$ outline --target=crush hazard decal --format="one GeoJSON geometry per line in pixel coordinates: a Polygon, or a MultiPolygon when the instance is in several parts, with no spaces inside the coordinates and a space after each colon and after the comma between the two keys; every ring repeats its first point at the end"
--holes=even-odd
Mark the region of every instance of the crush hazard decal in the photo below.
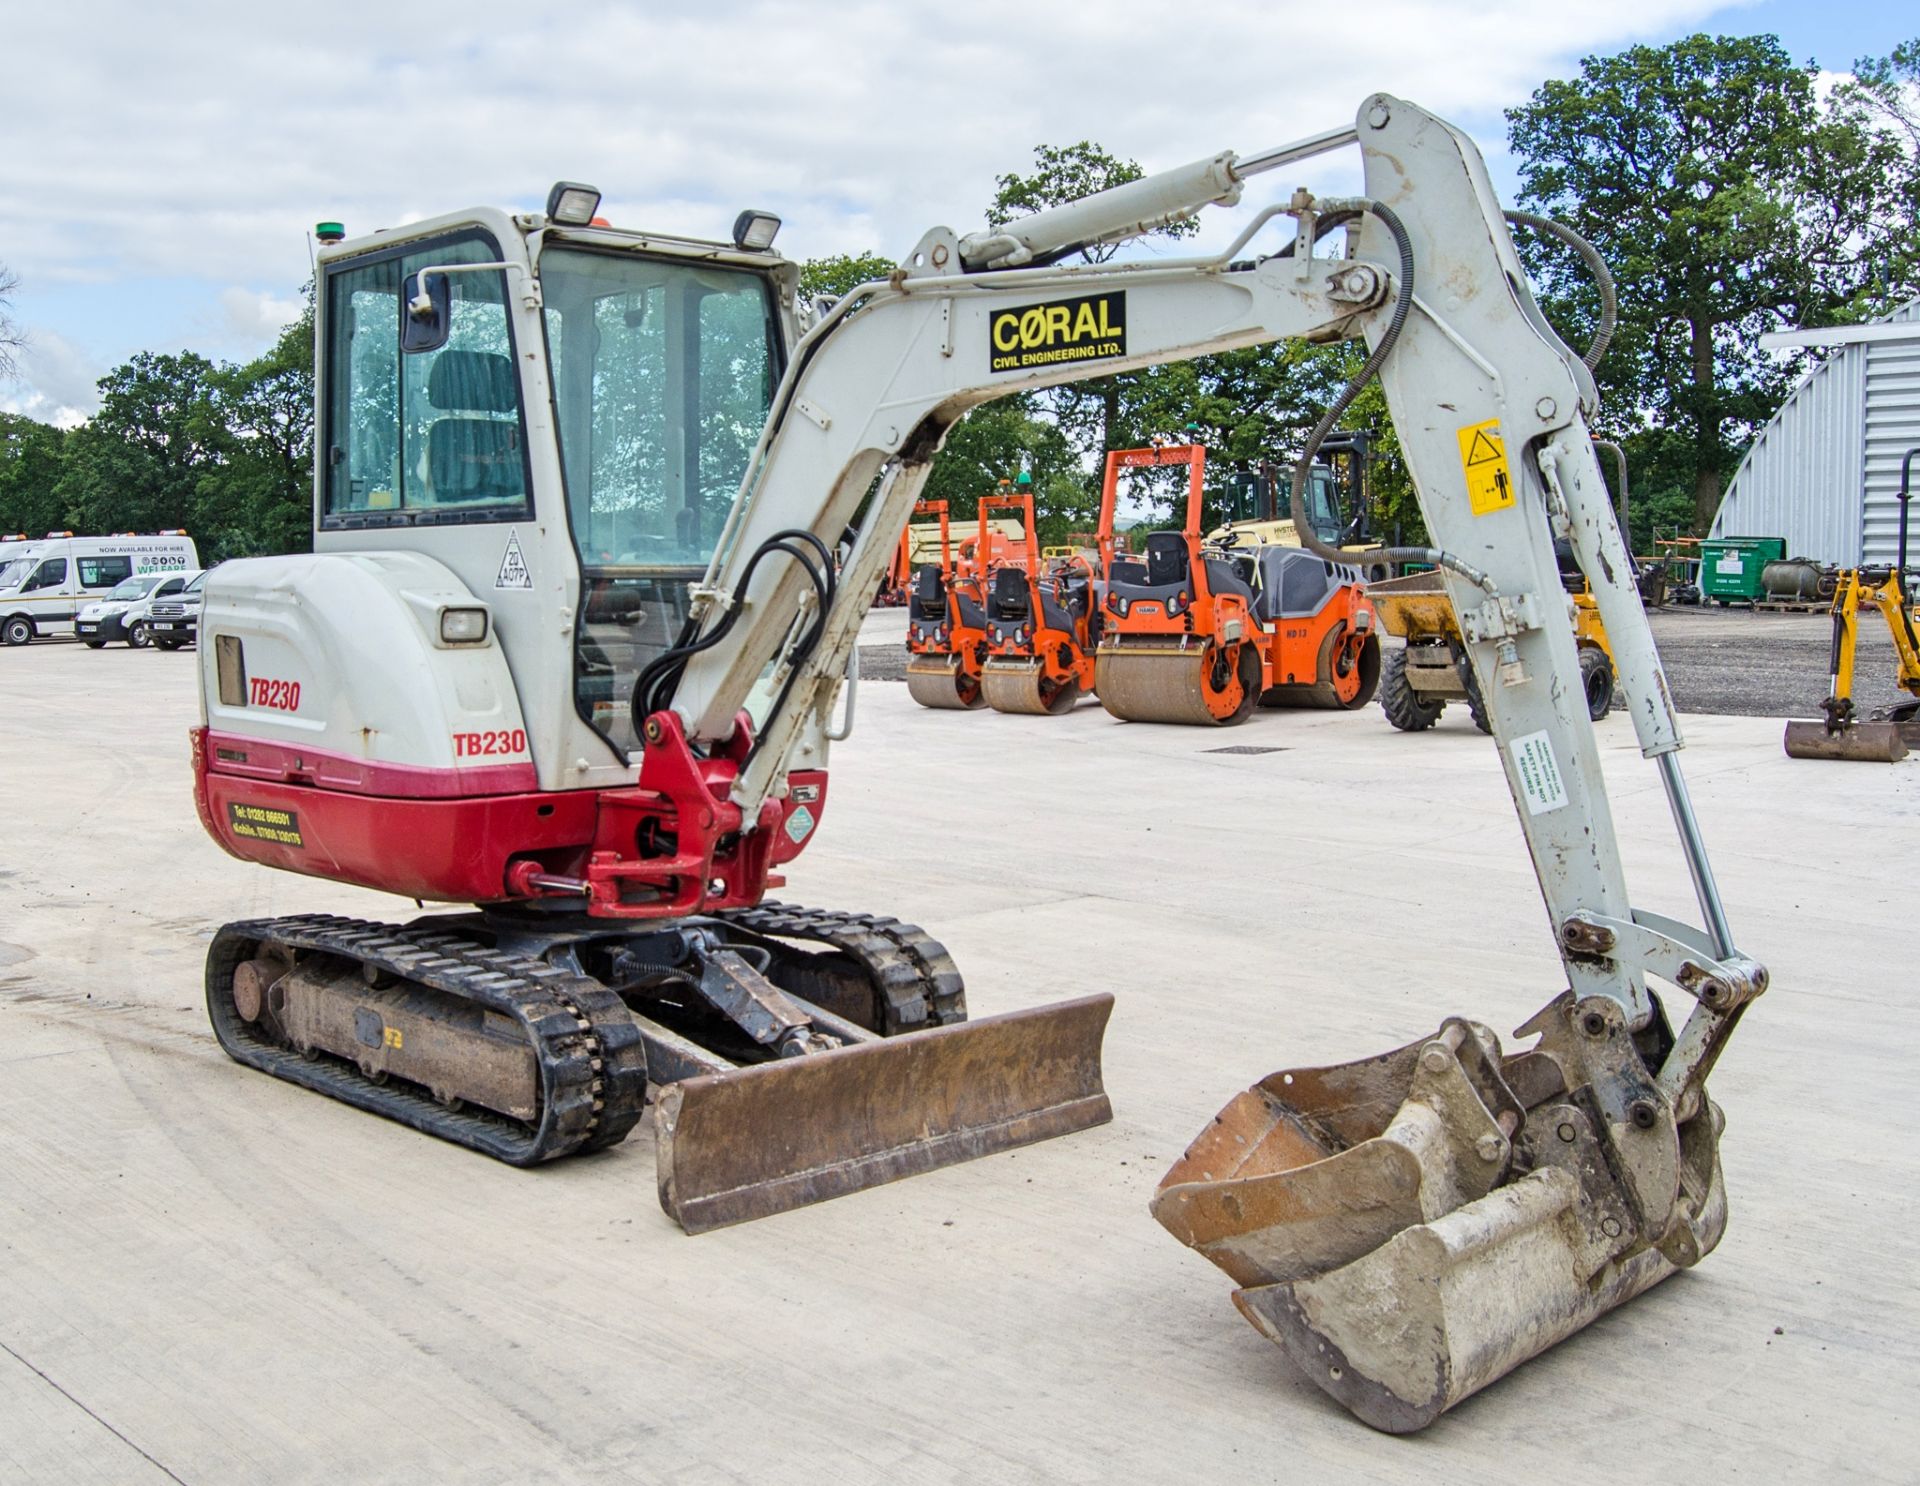
{"type": "Polygon", "coordinates": [[[273,807],[229,801],[227,808],[230,828],[236,837],[298,848],[305,847],[299,827],[296,812],[273,807]]]}
{"type": "Polygon", "coordinates": [[[989,326],[991,372],[1004,372],[1119,357],[1126,353],[1126,292],[1117,291],[1011,308],[993,314],[989,326]]]}
{"type": "Polygon", "coordinates": [[[1472,515],[1480,516],[1512,506],[1515,502],[1510,471],[1498,419],[1458,428],[1457,436],[1472,515]]]}

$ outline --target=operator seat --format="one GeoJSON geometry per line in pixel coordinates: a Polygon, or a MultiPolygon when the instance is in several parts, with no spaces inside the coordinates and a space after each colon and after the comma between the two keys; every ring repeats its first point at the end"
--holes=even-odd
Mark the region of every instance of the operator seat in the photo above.
{"type": "Polygon", "coordinates": [[[947,611],[945,582],[941,569],[936,565],[928,563],[915,570],[910,607],[911,617],[924,621],[937,622],[945,619],[947,611]]]}
{"type": "Polygon", "coordinates": [[[438,352],[428,377],[427,398],[433,408],[448,415],[435,419],[428,431],[428,474],[435,504],[496,503],[525,499],[525,466],[519,442],[518,393],[512,360],[500,353],[445,349],[438,352]]]}

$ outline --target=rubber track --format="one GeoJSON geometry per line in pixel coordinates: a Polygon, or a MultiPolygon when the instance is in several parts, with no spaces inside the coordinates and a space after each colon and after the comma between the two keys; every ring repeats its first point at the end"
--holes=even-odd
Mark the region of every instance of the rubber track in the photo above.
{"type": "Polygon", "coordinates": [[[711,917],[754,934],[821,943],[845,954],[861,965],[886,1003],[885,1024],[880,1030],[886,1035],[963,1022],[967,1018],[963,978],[943,945],[917,926],[888,917],[811,908],[765,900],[754,907],[720,912],[711,917]]]}
{"type": "Polygon", "coordinates": [[[527,1166],[616,1144],[643,1114],[646,1089],[645,1050],[639,1032],[618,996],[597,982],[537,960],[493,950],[446,931],[423,926],[404,927],[327,915],[306,915],[226,924],[209,949],[206,978],[208,1014],[221,1045],[235,1061],[514,1165],[527,1166]],[[418,1086],[398,1081],[377,1086],[345,1062],[324,1055],[309,1059],[260,1035],[238,1015],[231,997],[232,972],[266,942],[337,956],[511,1018],[521,1024],[536,1052],[542,1099],[537,1128],[476,1108],[451,1111],[418,1086]]]}

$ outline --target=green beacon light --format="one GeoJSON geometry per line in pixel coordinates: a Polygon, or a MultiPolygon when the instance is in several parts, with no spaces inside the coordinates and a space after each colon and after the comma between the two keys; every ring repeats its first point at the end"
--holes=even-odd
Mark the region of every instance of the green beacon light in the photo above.
{"type": "Polygon", "coordinates": [[[1030,488],[1032,484],[1032,476],[1030,470],[1022,469],[1017,476],[1017,485],[1022,488],[1030,488]]]}
{"type": "Polygon", "coordinates": [[[344,240],[346,234],[343,224],[333,221],[323,221],[316,224],[313,234],[320,242],[330,244],[344,240]]]}

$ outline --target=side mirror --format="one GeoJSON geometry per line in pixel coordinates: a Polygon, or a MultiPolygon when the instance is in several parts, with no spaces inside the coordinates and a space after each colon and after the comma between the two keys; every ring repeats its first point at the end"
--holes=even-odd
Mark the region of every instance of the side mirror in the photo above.
{"type": "Polygon", "coordinates": [[[446,344],[451,330],[451,286],[449,274],[424,271],[407,276],[402,285],[403,308],[401,346],[403,354],[421,354],[436,351],[446,344]]]}

